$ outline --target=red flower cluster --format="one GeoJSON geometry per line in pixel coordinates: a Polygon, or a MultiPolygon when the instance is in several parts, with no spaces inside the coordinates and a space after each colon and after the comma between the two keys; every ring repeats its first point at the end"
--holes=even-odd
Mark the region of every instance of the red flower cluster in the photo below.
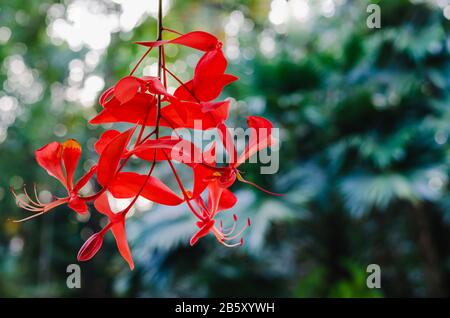
{"type": "Polygon", "coordinates": [[[85,214],[88,210],[87,202],[92,202],[96,210],[110,220],[104,228],[90,237],[81,248],[78,254],[78,261],[86,261],[93,257],[101,247],[104,236],[109,230],[113,233],[120,253],[133,270],[134,264],[126,238],[125,225],[126,215],[140,196],[159,204],[174,206],[185,202],[196,219],[198,230],[189,241],[192,246],[209,232],[213,234],[221,244],[231,247],[243,244],[242,233],[250,224],[250,218],[239,230],[237,216],[233,216],[234,223],[229,229],[223,229],[222,221],[216,222],[219,213],[234,206],[238,200],[229,188],[237,180],[260,187],[244,179],[237,168],[257,152],[272,145],[272,124],[266,119],[254,116],[248,117],[248,125],[252,129],[249,142],[243,153],[238,156],[232,137],[225,123],[228,116],[229,101],[214,101],[226,85],[238,79],[226,73],[227,61],[222,51],[222,43],[213,35],[199,30],[182,35],[172,30],[163,29],[178,35],[175,39],[137,43],[148,48],[129,76],[124,77],[101,95],[99,102],[103,110],[89,122],[99,124],[123,122],[133,124],[132,128],[125,131],[109,130],[103,133],[95,145],[95,149],[99,157],[98,162],[74,184],[74,173],[81,154],[81,145],[71,138],[63,143],[52,142],[36,151],[36,159],[39,165],[63,184],[67,191],[67,196],[48,203],[42,203],[37,196],[33,198],[25,192],[25,198],[14,193],[19,206],[34,213],[20,222],[45,213],[58,206],[66,203],[76,213],[85,214]],[[204,152],[190,142],[179,137],[161,136],[159,129],[162,125],[173,131],[179,128],[197,129],[195,122],[200,122],[203,130],[216,129],[230,159],[228,165],[218,165],[215,160],[215,145],[204,152]],[[164,59],[164,46],[170,44],[181,45],[204,52],[197,65],[192,80],[184,83],[166,67],[164,59]],[[157,46],[160,51],[159,76],[134,77],[134,71],[151,50],[157,46]],[[182,195],[178,195],[159,179],[152,175],[156,162],[168,162],[182,195]],[[175,161],[183,163],[193,171],[193,187],[189,190],[184,186],[173,163],[175,161]],[[143,174],[123,171],[132,155],[150,164],[149,173],[143,174]],[[131,198],[131,202],[125,209],[117,213],[112,212],[108,199],[108,193],[115,198],[131,198]],[[80,189],[95,176],[100,187],[99,191],[89,196],[80,196],[80,189]],[[167,90],[167,75],[171,76],[181,84],[172,95],[167,90]],[[150,127],[151,131],[146,133],[146,127],[150,127]]]}

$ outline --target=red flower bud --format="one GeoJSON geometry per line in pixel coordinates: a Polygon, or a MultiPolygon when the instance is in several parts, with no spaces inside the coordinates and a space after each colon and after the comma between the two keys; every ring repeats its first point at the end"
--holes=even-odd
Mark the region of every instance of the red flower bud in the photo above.
{"type": "Polygon", "coordinates": [[[85,261],[89,260],[96,255],[96,254],[100,249],[103,243],[104,234],[102,232],[98,232],[89,237],[80,249],[77,256],[78,261],[85,261]]]}

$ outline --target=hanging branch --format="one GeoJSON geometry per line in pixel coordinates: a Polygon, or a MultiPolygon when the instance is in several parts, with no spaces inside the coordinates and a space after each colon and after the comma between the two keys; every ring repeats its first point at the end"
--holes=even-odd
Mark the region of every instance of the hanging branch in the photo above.
{"type": "Polygon", "coordinates": [[[81,145],[72,138],[62,143],[54,141],[37,150],[35,154],[38,164],[47,171],[49,175],[59,180],[67,192],[67,196],[55,198],[52,202],[44,203],[30,196],[24,188],[24,195],[18,195],[11,189],[19,207],[32,212],[32,215],[16,222],[22,222],[44,214],[64,204],[78,214],[88,213],[88,204],[93,203],[95,210],[110,219],[106,226],[86,240],[78,254],[78,261],[85,261],[93,258],[102,246],[104,236],[109,231],[113,232],[120,253],[133,270],[134,264],[126,237],[125,222],[127,215],[140,196],[159,204],[173,206],[185,203],[195,219],[198,230],[191,238],[190,244],[194,245],[201,238],[210,233],[225,247],[235,247],[243,244],[242,234],[250,225],[249,218],[238,231],[238,217],[234,215],[231,229],[223,230],[221,218],[216,226],[216,218],[236,204],[237,199],[229,189],[237,180],[261,189],[258,185],[243,179],[238,169],[240,165],[257,152],[271,146],[273,141],[271,122],[261,117],[248,116],[248,124],[252,131],[249,144],[239,158],[236,158],[236,148],[225,124],[228,117],[229,100],[214,102],[225,86],[237,80],[235,76],[225,73],[227,62],[222,50],[222,43],[213,35],[203,31],[196,31],[183,34],[163,26],[162,0],[158,0],[157,35],[155,42],[136,42],[147,48],[128,75],[119,80],[113,87],[107,89],[100,97],[101,112],[91,120],[90,124],[121,123],[132,123],[133,127],[123,132],[111,129],[104,132],[94,146],[99,158],[98,162],[75,183],[73,176],[81,154],[81,145]],[[200,121],[204,129],[217,129],[224,145],[232,158],[227,166],[218,166],[205,158],[211,155],[210,150],[204,153],[189,141],[182,139],[175,131],[180,128],[193,129],[196,121],[200,121]],[[185,82],[181,81],[175,73],[168,70],[165,64],[164,45],[182,45],[204,53],[198,62],[192,80],[185,82]],[[152,175],[158,161],[166,161],[181,192],[181,196],[173,191],[161,180],[152,175]],[[158,68],[156,76],[135,77],[136,70],[156,46],[158,50],[158,68]],[[124,171],[132,155],[150,164],[148,174],[124,171]],[[193,176],[190,191],[182,182],[173,161],[179,161],[192,170],[193,176]],[[109,202],[110,197],[131,199],[126,208],[116,213],[112,211],[109,202]],[[79,191],[93,178],[101,187],[98,192],[82,197],[79,191]],[[173,94],[167,92],[167,73],[180,84],[173,94]],[[175,137],[159,135],[161,125],[175,133],[175,137]],[[162,40],[164,30],[178,37],[170,40],[162,40]],[[143,136],[147,126],[154,127],[148,135],[143,136]],[[137,131],[135,143],[130,142],[137,131]],[[180,151],[184,157],[180,158],[180,151]]]}

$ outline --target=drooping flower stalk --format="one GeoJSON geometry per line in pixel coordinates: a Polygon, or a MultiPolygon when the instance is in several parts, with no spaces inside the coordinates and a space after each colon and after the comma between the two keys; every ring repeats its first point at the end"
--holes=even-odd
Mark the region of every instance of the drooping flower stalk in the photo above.
{"type": "Polygon", "coordinates": [[[215,101],[220,95],[224,87],[238,79],[234,75],[226,74],[227,62],[222,50],[222,43],[213,35],[203,31],[195,31],[184,34],[163,26],[162,0],[158,0],[157,35],[155,41],[142,41],[136,43],[147,48],[131,70],[131,72],[101,94],[99,101],[102,110],[90,120],[91,124],[128,123],[132,127],[122,132],[113,129],[105,131],[99,138],[94,147],[98,157],[98,162],[75,183],[74,176],[77,164],[81,157],[81,145],[71,138],[63,143],[52,142],[37,150],[35,155],[38,163],[51,176],[59,180],[67,192],[67,196],[45,203],[40,202],[35,186],[34,191],[35,198],[31,197],[25,187],[23,197],[11,190],[16,199],[18,206],[33,213],[19,222],[41,215],[65,203],[76,213],[87,213],[89,204],[93,204],[95,210],[109,218],[107,225],[87,239],[78,254],[78,260],[86,261],[95,256],[102,246],[104,236],[110,231],[114,236],[119,252],[133,270],[134,264],[126,237],[125,223],[127,215],[141,196],[158,204],[174,206],[184,203],[195,219],[198,230],[190,240],[191,246],[210,233],[225,247],[235,247],[243,244],[243,233],[250,225],[250,219],[242,226],[238,226],[238,217],[233,214],[233,225],[227,229],[223,229],[222,212],[232,208],[237,202],[237,198],[229,189],[236,180],[252,185],[267,193],[277,195],[243,178],[238,169],[242,163],[261,150],[270,147],[274,142],[271,123],[265,118],[253,116],[248,117],[248,125],[252,130],[249,144],[239,157],[225,122],[228,118],[229,101],[215,101]],[[173,72],[166,67],[165,45],[180,45],[202,52],[191,80],[184,82],[173,72]],[[197,121],[202,124],[201,130],[216,130],[230,159],[227,165],[217,165],[215,158],[215,144],[204,152],[191,142],[183,139],[176,131],[181,128],[194,129],[197,121]],[[159,162],[167,162],[171,172],[181,192],[181,198],[161,180],[152,175],[159,162]],[[155,76],[136,77],[136,71],[156,46],[158,50],[158,67],[155,76]],[[184,185],[173,162],[181,162],[193,171],[192,187],[184,185]],[[128,171],[127,164],[133,155],[148,165],[148,172],[144,174],[128,171]],[[129,204],[121,211],[113,213],[109,201],[111,197],[130,200],[129,204]],[[99,186],[98,192],[85,196],[80,195],[80,190],[89,182],[95,180],[99,186]],[[179,84],[173,94],[168,92],[167,74],[179,84]],[[167,127],[174,134],[161,136],[161,127],[167,127]],[[163,38],[164,31],[175,37],[167,40],[163,38]],[[152,127],[146,135],[146,127],[152,127]]]}

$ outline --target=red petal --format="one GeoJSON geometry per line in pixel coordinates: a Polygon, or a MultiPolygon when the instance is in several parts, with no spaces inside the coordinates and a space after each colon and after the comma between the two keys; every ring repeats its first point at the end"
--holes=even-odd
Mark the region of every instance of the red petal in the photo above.
{"type": "Polygon", "coordinates": [[[240,165],[253,155],[259,151],[272,145],[272,123],[268,120],[262,117],[254,116],[249,116],[247,122],[248,120],[248,125],[251,130],[250,139],[248,145],[241,156],[237,159],[237,165],[240,165]]]}
{"type": "MultiPolygon", "coordinates": [[[[121,122],[133,123],[134,124],[142,122],[146,115],[150,106],[150,112],[146,124],[148,126],[152,126],[155,124],[156,114],[156,99],[151,96],[153,95],[147,94],[139,93],[129,102],[121,105],[118,100],[114,98],[107,102],[103,111],[89,121],[92,124],[99,124],[121,122]]],[[[161,125],[165,126],[169,125],[163,120],[161,120],[161,125]]]]}
{"type": "Polygon", "coordinates": [[[223,74],[223,75],[203,77],[201,78],[195,79],[194,89],[194,93],[197,98],[201,101],[206,101],[204,102],[210,101],[218,97],[221,93],[224,87],[239,79],[235,76],[227,74],[223,74]]]}
{"type": "Polygon", "coordinates": [[[203,153],[203,158],[202,156],[203,163],[204,163],[215,166],[214,165],[216,164],[216,143],[214,140],[209,146],[203,153]]]}
{"type": "Polygon", "coordinates": [[[218,212],[219,212],[219,205],[223,191],[226,189],[220,186],[218,181],[216,180],[212,180],[208,185],[208,206],[213,216],[218,212]]]}
{"type": "Polygon", "coordinates": [[[198,62],[194,72],[194,81],[203,77],[213,76],[220,75],[224,74],[227,66],[227,61],[221,49],[218,49],[205,53],[198,62]]]}
{"type": "Polygon", "coordinates": [[[191,197],[196,198],[201,195],[208,185],[211,180],[210,179],[214,172],[214,170],[205,166],[201,164],[198,164],[193,167],[194,180],[193,193],[191,197]]]}
{"type": "Polygon", "coordinates": [[[149,161],[161,161],[166,160],[166,155],[170,157],[171,152],[174,147],[180,142],[180,139],[173,139],[169,136],[164,136],[157,140],[151,139],[153,140],[148,140],[139,145],[127,154],[135,154],[138,158],[149,161]]]}
{"type": "Polygon", "coordinates": [[[135,148],[131,153],[144,160],[153,161],[153,160],[160,161],[165,160],[169,158],[176,161],[187,164],[191,164],[197,161],[201,162],[201,152],[192,142],[179,138],[173,138],[170,136],[165,136],[155,140],[148,140],[135,148]]]}
{"type": "Polygon", "coordinates": [[[196,99],[193,95],[194,93],[193,80],[191,80],[179,86],[174,93],[174,96],[182,100],[191,101],[196,101],[196,99]]]}
{"type": "Polygon", "coordinates": [[[174,98],[173,97],[172,95],[168,93],[166,89],[159,79],[156,77],[148,76],[143,77],[143,79],[147,84],[147,88],[150,93],[158,95],[162,95],[167,97],[170,99],[174,98]]]}
{"type": "Polygon", "coordinates": [[[221,123],[220,123],[217,128],[218,128],[219,136],[229,156],[229,163],[231,164],[237,161],[237,153],[235,145],[233,138],[225,124],[221,123]]]}
{"type": "Polygon", "coordinates": [[[123,217],[123,221],[115,223],[112,227],[111,229],[116,241],[117,246],[120,253],[124,259],[125,259],[129,266],[132,271],[134,268],[134,264],[129,246],[127,241],[126,234],[125,226],[124,222],[124,218],[123,217]]]}
{"type": "Polygon", "coordinates": [[[201,104],[185,101],[179,101],[179,102],[170,104],[162,109],[162,115],[166,118],[170,118],[173,128],[178,128],[199,129],[204,130],[217,127],[217,125],[228,118],[229,105],[229,101],[202,103],[201,104]],[[187,111],[185,120],[178,115],[177,108],[183,108],[187,111]]]}
{"type": "Polygon", "coordinates": [[[113,213],[110,206],[107,194],[103,193],[100,197],[95,200],[94,205],[97,211],[108,216],[111,222],[114,222],[111,229],[115,238],[118,249],[123,258],[127,261],[132,271],[134,267],[134,264],[132,259],[131,254],[126,237],[125,225],[124,222],[125,220],[123,216],[119,216],[119,218],[115,218],[119,215],[113,213]]]}
{"type": "MultiPolygon", "coordinates": [[[[141,107],[137,104],[136,107],[130,107],[119,109],[105,109],[102,111],[95,117],[90,120],[89,123],[94,124],[99,124],[116,123],[121,122],[135,124],[141,123],[146,116],[147,108],[141,107]]],[[[156,109],[151,109],[148,117],[146,122],[146,126],[155,126],[156,109]]],[[[161,118],[160,125],[162,127],[171,127],[171,123],[165,120],[165,118],[161,118]]],[[[177,118],[179,113],[176,113],[177,118]]]]}
{"type": "MultiPolygon", "coordinates": [[[[96,116],[89,120],[89,123],[94,125],[103,124],[109,123],[120,122],[120,121],[117,116],[114,115],[110,110],[106,109],[104,109],[98,114],[96,116]]],[[[131,122],[135,123],[134,121],[131,122]]]]}
{"type": "Polygon", "coordinates": [[[94,202],[94,206],[97,211],[109,217],[110,219],[113,218],[114,214],[111,209],[108,198],[107,194],[104,191],[94,202]]]}
{"type": "Polygon", "coordinates": [[[224,86],[225,86],[239,78],[232,75],[224,74],[227,66],[227,61],[221,49],[218,49],[205,53],[199,61],[196,67],[193,80],[189,81],[182,85],[175,91],[174,96],[175,96],[183,100],[192,101],[200,100],[201,101],[211,101],[219,96],[224,86]]]}
{"type": "Polygon", "coordinates": [[[99,101],[100,105],[104,106],[105,103],[113,96],[115,87],[110,87],[102,93],[99,99],[99,101]]]}
{"type": "Polygon", "coordinates": [[[119,135],[120,135],[120,132],[116,130],[107,130],[100,136],[99,140],[95,143],[94,147],[98,155],[99,154],[100,155],[105,148],[111,141],[112,140],[119,135]]]}
{"type": "Polygon", "coordinates": [[[217,38],[213,35],[203,31],[193,31],[178,37],[172,40],[166,40],[150,42],[138,42],[136,43],[143,46],[152,47],[156,47],[170,43],[177,44],[193,48],[199,50],[204,51],[208,51],[216,49],[220,44],[217,38]]]}
{"type": "Polygon", "coordinates": [[[115,85],[114,91],[114,95],[120,102],[121,103],[125,103],[129,101],[135,97],[139,90],[142,84],[140,80],[137,78],[132,76],[128,76],[123,78],[115,85]]]}
{"type": "Polygon", "coordinates": [[[131,137],[134,132],[135,128],[131,128],[113,139],[111,141],[104,149],[99,159],[97,170],[97,179],[100,185],[105,186],[113,179],[115,175],[121,158],[131,137]]]}
{"type": "Polygon", "coordinates": [[[62,150],[63,148],[61,144],[57,142],[52,142],[39,149],[35,152],[36,159],[39,165],[46,170],[48,174],[56,178],[66,187],[66,178],[63,171],[62,164],[62,150]]]}
{"type": "Polygon", "coordinates": [[[70,199],[68,204],[69,208],[70,208],[76,212],[82,214],[84,214],[88,212],[88,208],[86,202],[75,196],[73,199],[70,199]]]}
{"type": "Polygon", "coordinates": [[[103,237],[104,237],[103,233],[99,232],[94,234],[90,237],[88,238],[79,251],[77,257],[78,261],[86,261],[91,259],[100,249],[103,243],[103,237]]]}
{"type": "MultiPolygon", "coordinates": [[[[112,183],[107,187],[114,197],[119,198],[130,198],[136,196],[144,183],[147,176],[131,172],[120,172],[116,177],[112,183]]],[[[161,204],[173,206],[181,204],[184,200],[178,196],[158,178],[150,176],[143,190],[140,195],[145,198],[154,202],[161,204]]]]}
{"type": "Polygon", "coordinates": [[[93,176],[97,169],[97,165],[93,165],[90,170],[78,180],[73,189],[74,193],[78,193],[78,192],[90,179],[93,176]]]}
{"type": "Polygon", "coordinates": [[[230,209],[231,208],[237,203],[237,199],[235,195],[228,189],[224,189],[220,197],[219,203],[218,205],[217,212],[224,210],[230,209]]]}
{"type": "Polygon", "coordinates": [[[74,139],[69,139],[63,143],[62,157],[64,165],[66,171],[67,185],[69,189],[73,189],[73,181],[74,173],[82,152],[80,144],[74,139]]]}
{"type": "Polygon", "coordinates": [[[210,117],[212,122],[215,123],[215,128],[220,123],[221,123],[227,119],[228,117],[229,110],[229,106],[230,102],[228,101],[221,101],[219,102],[208,102],[202,103],[202,106],[201,110],[203,113],[207,113],[210,117]]]}
{"type": "Polygon", "coordinates": [[[207,235],[213,227],[215,222],[215,220],[213,219],[211,219],[203,225],[199,231],[192,237],[190,241],[190,245],[192,246],[201,238],[207,235]]]}

